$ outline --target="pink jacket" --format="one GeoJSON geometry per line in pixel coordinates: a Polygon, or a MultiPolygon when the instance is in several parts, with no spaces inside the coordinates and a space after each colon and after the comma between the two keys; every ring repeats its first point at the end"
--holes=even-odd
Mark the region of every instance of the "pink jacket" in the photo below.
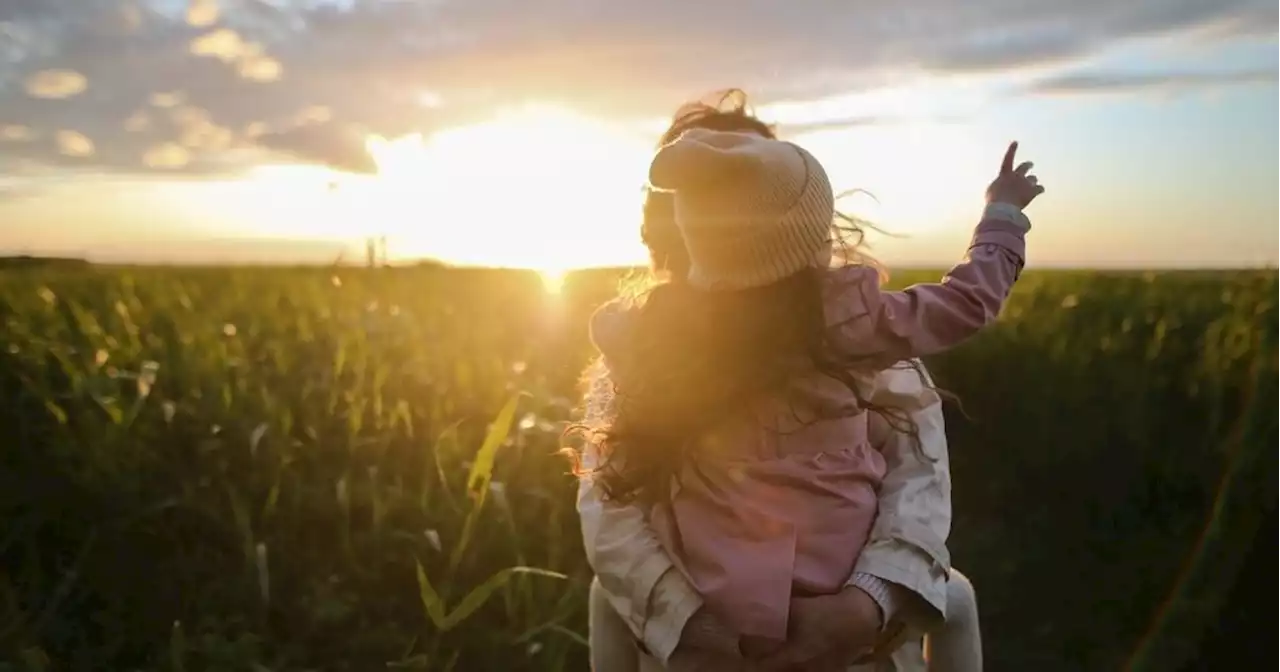
{"type": "MultiPolygon", "coordinates": [[[[727,421],[708,433],[706,444],[726,448],[700,457],[698,474],[686,473],[668,506],[655,507],[650,524],[679,569],[702,596],[707,608],[744,637],[784,640],[792,593],[834,593],[845,585],[876,518],[877,489],[884,474],[884,460],[868,441],[868,414],[864,412],[804,425],[796,424],[791,408],[797,401],[811,407],[852,406],[856,401],[838,382],[818,376],[794,381],[784,399],[756,411],[756,417],[727,421]]],[[[937,353],[959,344],[995,319],[1024,263],[1026,220],[1022,213],[993,206],[977,228],[967,257],[937,284],[918,285],[899,292],[883,291],[875,270],[855,265],[831,271],[824,289],[824,304],[831,343],[845,355],[859,355],[884,368],[904,360],[937,353]]],[[[593,333],[605,357],[626,338],[628,311],[611,304],[593,317],[593,333]]]]}

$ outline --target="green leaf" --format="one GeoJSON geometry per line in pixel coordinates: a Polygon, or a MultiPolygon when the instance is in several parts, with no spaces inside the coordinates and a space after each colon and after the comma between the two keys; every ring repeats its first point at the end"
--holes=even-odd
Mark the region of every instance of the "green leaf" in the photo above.
{"type": "Polygon", "coordinates": [[[416,570],[420,599],[427,617],[437,629],[443,630],[446,616],[444,603],[430,582],[420,561],[415,560],[416,570]]]}
{"type": "Polygon", "coordinates": [[[185,669],[185,664],[186,646],[184,632],[180,621],[174,621],[171,631],[170,642],[170,661],[173,672],[183,672],[185,669]]]}
{"type": "Polygon", "coordinates": [[[538,576],[561,579],[568,579],[565,575],[553,571],[530,567],[510,567],[497,572],[482,584],[467,594],[449,614],[445,620],[443,630],[449,630],[462,622],[484,604],[498,589],[502,587],[514,576],[518,574],[538,576]]]}
{"type": "Polygon", "coordinates": [[[421,563],[415,559],[420,598],[427,617],[438,630],[445,632],[457,626],[487,602],[489,598],[515,575],[530,575],[561,579],[567,579],[567,575],[544,569],[520,566],[507,568],[497,572],[461,599],[455,608],[446,612],[446,607],[442,599],[431,584],[421,563]]]}
{"type": "Polygon", "coordinates": [[[498,449],[509,434],[522,394],[516,394],[509,399],[491,424],[481,447],[474,459],[468,477],[467,488],[472,504],[464,522],[460,539],[451,552],[450,567],[451,573],[459,567],[474,534],[489,488],[498,449]]]}
{"type": "Polygon", "coordinates": [[[263,520],[269,520],[275,512],[277,507],[280,491],[280,478],[278,475],[270,489],[267,496],[262,509],[261,516],[263,520]]]}
{"type": "Polygon", "coordinates": [[[68,417],[66,413],[59,405],[52,401],[46,401],[45,404],[46,408],[54,417],[59,424],[65,425],[68,421],[68,417]]]}
{"type": "Polygon", "coordinates": [[[522,394],[511,396],[492,423],[481,447],[475,457],[469,474],[467,487],[469,492],[478,502],[482,502],[492,477],[492,473],[498,449],[508,436],[522,394]]]}
{"type": "Polygon", "coordinates": [[[395,409],[392,414],[391,425],[392,430],[399,425],[403,426],[407,436],[411,439],[415,437],[412,414],[407,401],[401,400],[396,403],[395,409]]]}

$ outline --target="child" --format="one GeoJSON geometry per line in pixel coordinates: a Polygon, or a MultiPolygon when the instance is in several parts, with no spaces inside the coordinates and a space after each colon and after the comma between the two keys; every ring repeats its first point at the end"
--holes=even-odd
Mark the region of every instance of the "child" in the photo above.
{"type": "Polygon", "coordinates": [[[692,261],[687,282],[659,285],[641,306],[609,303],[592,318],[592,336],[617,382],[617,416],[601,431],[604,462],[597,474],[608,496],[622,501],[637,499],[650,507],[651,523],[678,567],[703,596],[707,609],[739,635],[738,650],[749,655],[763,654],[786,639],[789,602],[796,595],[834,593],[844,587],[875,517],[876,492],[885,464],[868,440],[869,413],[876,413],[901,430],[901,413],[869,403],[868,381],[875,372],[911,358],[940,352],[956,345],[994,319],[1023,265],[1024,235],[1030,224],[1020,210],[1043,190],[1027,172],[1031,164],[1012,167],[1016,145],[1011,145],[966,259],[939,284],[916,286],[900,293],[880,290],[878,272],[861,264],[832,269],[834,196],[822,165],[798,146],[749,134],[692,130],[661,149],[651,163],[652,186],[674,192],[676,220],[692,261]]]}

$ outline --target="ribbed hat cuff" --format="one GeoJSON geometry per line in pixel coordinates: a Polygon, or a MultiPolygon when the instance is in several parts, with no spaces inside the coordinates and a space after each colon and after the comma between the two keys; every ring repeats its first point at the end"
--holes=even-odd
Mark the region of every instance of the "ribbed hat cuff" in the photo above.
{"type": "Polygon", "coordinates": [[[705,248],[697,238],[686,239],[686,243],[690,250],[691,263],[688,280],[694,286],[702,289],[733,290],[743,289],[771,284],[805,269],[829,263],[832,241],[830,227],[822,234],[812,228],[784,226],[764,230],[759,234],[729,242],[717,237],[707,241],[705,248]]]}

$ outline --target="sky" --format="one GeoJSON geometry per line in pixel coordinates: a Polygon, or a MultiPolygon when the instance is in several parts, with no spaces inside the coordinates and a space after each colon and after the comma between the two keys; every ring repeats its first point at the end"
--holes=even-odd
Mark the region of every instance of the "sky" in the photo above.
{"type": "Polygon", "coordinates": [[[822,160],[838,189],[863,189],[875,196],[845,199],[840,208],[878,224],[869,251],[890,266],[943,265],[961,257],[1006,144],[1014,139],[1048,191],[1030,206],[1029,265],[1089,267],[1276,266],[1280,225],[1277,5],[1269,0],[970,0],[699,0],[0,0],[0,254],[59,254],[110,262],[324,263],[362,257],[365,238],[385,235],[390,257],[556,270],[644,262],[638,232],[640,193],[655,140],[678,105],[728,87],[744,88],[757,114],[822,160]]]}

